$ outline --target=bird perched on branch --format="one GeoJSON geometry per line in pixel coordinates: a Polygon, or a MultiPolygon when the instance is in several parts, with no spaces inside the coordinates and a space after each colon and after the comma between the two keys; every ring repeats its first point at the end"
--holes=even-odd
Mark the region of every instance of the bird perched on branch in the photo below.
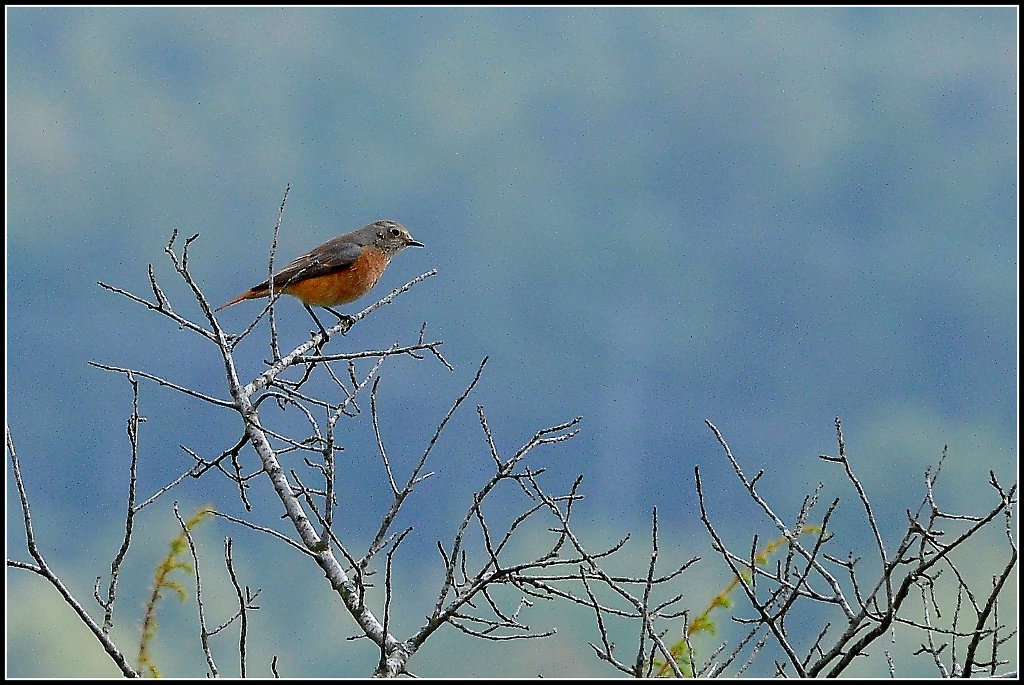
{"type": "MultiPolygon", "coordinates": [[[[408,230],[399,223],[391,220],[379,220],[355,231],[337,236],[299,257],[272,277],[274,293],[281,292],[299,298],[326,337],[326,331],[313,312],[310,306],[318,306],[326,309],[343,321],[349,318],[332,308],[352,302],[366,294],[376,285],[392,257],[407,247],[424,247],[422,243],[414,240],[408,230]]],[[[241,301],[269,296],[271,281],[267,279],[214,310],[220,311],[241,301]]]]}

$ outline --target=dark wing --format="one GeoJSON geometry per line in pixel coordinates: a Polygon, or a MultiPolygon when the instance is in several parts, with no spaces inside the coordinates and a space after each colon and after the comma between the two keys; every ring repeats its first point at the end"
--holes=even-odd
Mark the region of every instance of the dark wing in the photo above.
{"type": "MultiPolygon", "coordinates": [[[[354,263],[362,253],[363,247],[356,243],[346,240],[335,238],[321,245],[310,252],[295,259],[283,269],[273,276],[275,288],[279,288],[306,279],[324,275],[346,269],[354,263]]],[[[259,290],[268,287],[269,283],[266,281],[252,289],[259,290]]]]}

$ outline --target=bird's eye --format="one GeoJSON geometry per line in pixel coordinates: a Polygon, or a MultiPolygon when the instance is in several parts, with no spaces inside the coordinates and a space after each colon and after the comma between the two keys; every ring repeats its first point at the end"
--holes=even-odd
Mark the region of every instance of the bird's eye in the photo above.
{"type": "Polygon", "coordinates": [[[396,238],[400,236],[401,234],[401,230],[396,227],[392,227],[390,230],[390,234],[391,236],[396,238]]]}

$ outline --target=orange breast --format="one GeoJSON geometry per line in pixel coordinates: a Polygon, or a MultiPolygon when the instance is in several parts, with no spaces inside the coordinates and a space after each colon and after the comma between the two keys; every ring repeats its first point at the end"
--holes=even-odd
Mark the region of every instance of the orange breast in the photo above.
{"type": "Polygon", "coordinates": [[[353,264],[342,270],[324,275],[298,281],[285,287],[284,292],[300,299],[306,304],[327,307],[331,307],[349,303],[363,296],[375,286],[388,263],[388,258],[379,249],[367,248],[353,264]]]}

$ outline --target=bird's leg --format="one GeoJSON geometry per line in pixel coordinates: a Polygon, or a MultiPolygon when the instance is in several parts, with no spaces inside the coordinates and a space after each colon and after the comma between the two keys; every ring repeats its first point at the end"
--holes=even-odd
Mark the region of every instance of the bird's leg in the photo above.
{"type": "Polygon", "coordinates": [[[338,321],[348,324],[342,333],[343,335],[355,324],[355,318],[352,316],[343,314],[330,307],[323,307],[328,311],[335,315],[340,320],[338,321]]]}
{"type": "Polygon", "coordinates": [[[307,311],[316,323],[320,330],[323,336],[323,339],[317,347],[318,352],[324,343],[325,343],[329,340],[329,336],[326,330],[315,314],[310,306],[304,303],[303,305],[307,311]]]}

